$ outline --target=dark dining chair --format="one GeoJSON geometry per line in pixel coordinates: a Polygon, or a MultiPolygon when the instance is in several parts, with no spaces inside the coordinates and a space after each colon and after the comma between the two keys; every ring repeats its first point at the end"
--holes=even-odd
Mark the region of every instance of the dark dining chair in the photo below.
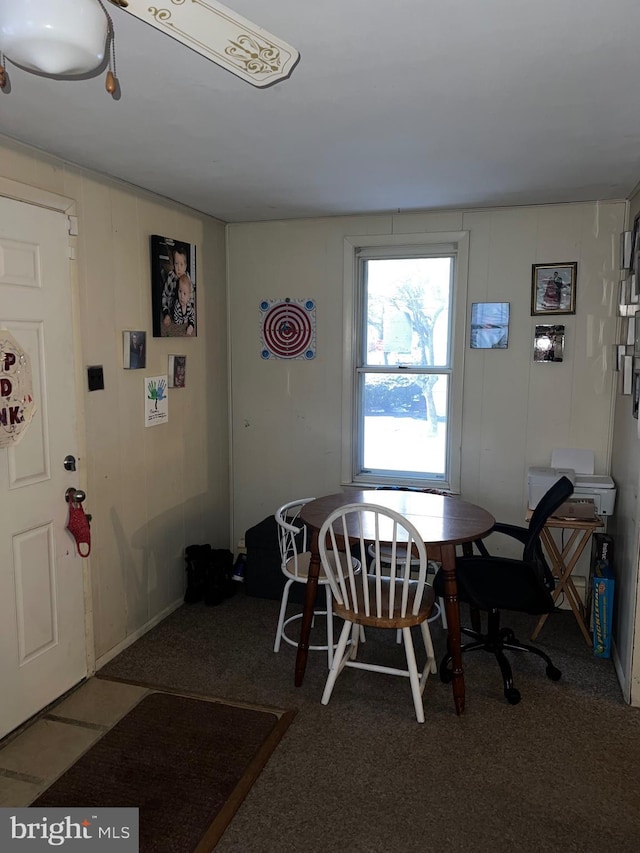
{"type": "MultiPolygon", "coordinates": [[[[521,699],[520,692],[514,687],[511,666],[505,655],[505,650],[534,653],[546,662],[546,675],[555,682],[562,676],[547,654],[537,647],[520,642],[510,627],[500,627],[500,611],[508,610],[536,615],[552,612],[555,607],[552,594],[556,582],[544,556],[540,535],[547,520],[573,493],[573,484],[564,475],[544,495],[533,512],[527,528],[498,522],[491,533],[500,533],[515,539],[523,545],[521,559],[492,556],[481,539],[473,544],[479,553],[456,557],[456,574],[459,600],[470,605],[473,629],[462,627],[462,633],[472,638],[473,642],[463,644],[462,653],[480,650],[488,651],[496,657],[502,674],[505,699],[511,704],[516,705],[521,699]],[[487,612],[487,629],[484,634],[481,629],[480,612],[487,612]]],[[[445,683],[451,681],[451,655],[447,653],[440,665],[440,678],[445,683]]],[[[444,596],[444,574],[439,570],[434,580],[434,589],[437,596],[444,596]]]]}

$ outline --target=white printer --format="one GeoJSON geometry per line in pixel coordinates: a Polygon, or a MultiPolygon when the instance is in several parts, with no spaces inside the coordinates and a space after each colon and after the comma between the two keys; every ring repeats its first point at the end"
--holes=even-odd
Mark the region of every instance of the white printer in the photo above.
{"type": "Polygon", "coordinates": [[[616,492],[615,483],[609,475],[594,475],[594,454],[592,450],[572,449],[557,449],[552,452],[551,467],[531,467],[528,471],[528,505],[532,510],[548,490],[560,477],[567,476],[575,487],[570,500],[588,500],[593,501],[596,514],[605,517],[611,516],[614,511],[616,492]]]}

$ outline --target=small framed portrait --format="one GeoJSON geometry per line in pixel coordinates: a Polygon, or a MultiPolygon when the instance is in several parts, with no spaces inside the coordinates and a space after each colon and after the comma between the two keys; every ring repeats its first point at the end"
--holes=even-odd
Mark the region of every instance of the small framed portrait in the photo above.
{"type": "Polygon", "coordinates": [[[151,235],[151,253],[153,337],[195,337],[197,333],[196,270],[196,246],[173,238],[151,235]]]}
{"type": "Polygon", "coordinates": [[[146,332],[139,330],[128,330],[123,332],[123,365],[124,369],[140,369],[146,367],[146,332]]]}
{"type": "Polygon", "coordinates": [[[553,264],[533,264],[532,269],[532,315],[559,314],[575,314],[576,308],[576,294],[577,262],[553,264]]]}
{"type": "Polygon", "coordinates": [[[168,356],[168,384],[170,388],[182,388],[186,387],[186,355],[172,355],[168,356]]]}
{"type": "Polygon", "coordinates": [[[470,348],[475,349],[506,349],[508,345],[510,303],[472,303],[470,335],[470,348]]]}
{"type": "Polygon", "coordinates": [[[535,329],[534,344],[534,362],[541,362],[546,363],[563,361],[565,334],[565,325],[536,325],[535,329]]]}

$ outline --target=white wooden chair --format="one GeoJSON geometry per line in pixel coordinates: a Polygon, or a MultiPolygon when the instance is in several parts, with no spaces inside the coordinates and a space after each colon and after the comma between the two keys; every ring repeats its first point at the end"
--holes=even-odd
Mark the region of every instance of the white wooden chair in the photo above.
{"type": "MultiPolygon", "coordinates": [[[[434,604],[432,613],[428,620],[430,623],[440,618],[442,626],[442,628],[446,630],[448,626],[445,611],[444,600],[441,596],[434,604]]],[[[439,562],[428,560],[427,567],[427,582],[430,586],[434,586],[432,582],[441,566],[439,562]]],[[[391,550],[390,546],[381,546],[380,551],[380,558],[382,565],[385,570],[389,568],[391,550]]],[[[375,571],[375,555],[373,546],[369,546],[368,552],[371,559],[370,571],[375,571]]],[[[411,567],[417,571],[419,567],[420,561],[416,558],[411,558],[411,567]]],[[[402,642],[400,632],[398,632],[398,643],[402,642]]],[[[403,546],[398,546],[399,550],[403,546]]]]}
{"type": "MultiPolygon", "coordinates": [[[[451,493],[444,490],[431,488],[415,488],[403,486],[378,486],[376,490],[413,491],[450,497],[451,493]]],[[[448,626],[445,609],[444,599],[441,597],[435,602],[433,611],[429,619],[430,623],[440,618],[443,630],[447,630],[448,626]]],[[[432,582],[441,566],[440,562],[429,560],[427,570],[427,582],[432,586],[432,582]]],[[[380,558],[386,567],[389,563],[388,559],[390,550],[389,546],[381,546],[380,553],[380,558]]],[[[369,557],[374,559],[373,546],[369,546],[369,557]]],[[[420,561],[416,559],[412,561],[412,566],[418,566],[420,561]]],[[[397,642],[402,642],[400,632],[398,632],[397,642]]]]}
{"type": "Polygon", "coordinates": [[[345,667],[349,667],[409,677],[417,721],[424,722],[423,693],[429,673],[436,673],[436,663],[428,622],[434,602],[433,589],[425,583],[427,574],[426,548],[416,528],[400,514],[386,507],[373,504],[350,504],[335,511],[326,519],[319,533],[319,550],[323,568],[334,597],[334,612],[345,621],[338,643],[322,697],[322,704],[328,704],[338,676],[345,667]],[[406,670],[357,660],[359,631],[361,626],[401,630],[406,659],[406,670]],[[422,671],[418,673],[411,628],[420,625],[427,658],[422,671]],[[372,570],[355,574],[351,569],[353,558],[366,564],[368,544],[373,543],[375,557],[372,570]],[[388,564],[381,559],[381,548],[388,545],[390,549],[388,564]],[[415,566],[408,554],[420,562],[415,566]]]}
{"type": "MultiPolygon", "coordinates": [[[[295,583],[307,584],[311,554],[308,547],[306,526],[297,520],[302,508],[315,498],[305,498],[283,504],[275,513],[275,518],[278,525],[278,535],[281,558],[281,569],[287,579],[283,592],[274,646],[274,653],[279,651],[282,640],[297,648],[298,640],[287,636],[286,629],[288,625],[302,617],[302,610],[286,619],[286,614],[291,586],[295,583]]],[[[327,576],[321,567],[318,584],[325,589],[326,609],[314,611],[314,616],[326,616],[327,632],[327,643],[308,646],[310,650],[327,651],[329,669],[332,665],[334,648],[332,597],[327,576]]],[[[361,564],[354,560],[353,569],[357,572],[361,570],[361,564]]]]}

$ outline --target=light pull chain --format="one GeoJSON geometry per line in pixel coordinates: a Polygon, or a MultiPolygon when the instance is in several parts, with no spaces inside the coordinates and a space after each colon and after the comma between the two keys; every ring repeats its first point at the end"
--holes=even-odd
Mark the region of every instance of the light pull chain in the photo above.
{"type": "Polygon", "coordinates": [[[108,93],[113,96],[116,92],[118,87],[116,68],[115,41],[115,36],[112,18],[107,11],[102,0],[96,0],[102,8],[107,20],[108,27],[106,48],[108,60],[108,67],[105,84],[105,87],[108,93]]]}

